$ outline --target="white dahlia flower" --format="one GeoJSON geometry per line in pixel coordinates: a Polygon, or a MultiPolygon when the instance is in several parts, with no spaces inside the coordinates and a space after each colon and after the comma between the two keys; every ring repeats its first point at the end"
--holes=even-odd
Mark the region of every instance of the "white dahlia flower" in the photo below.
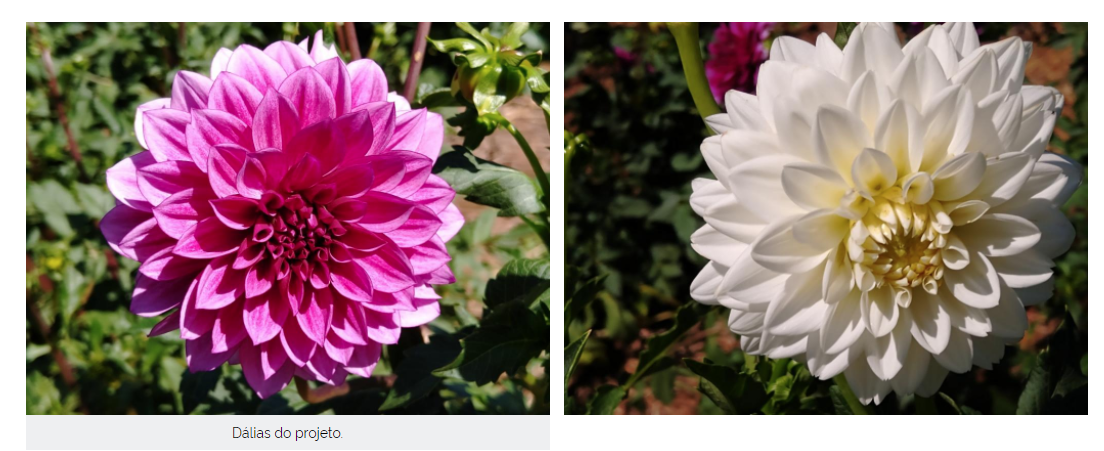
{"type": "Polygon", "coordinates": [[[936,392],[949,371],[964,373],[974,365],[987,369],[1002,358],[1005,346],[1020,340],[1027,326],[1025,307],[1046,301],[1053,292],[1052,260],[1070,247],[1076,231],[1059,208],[1080,184],[1082,169],[1072,160],[1044,151],[1064,99],[1054,88],[1021,85],[1031,46],[1015,37],[981,47],[972,23],[932,26],[902,47],[891,24],[861,23],[842,51],[823,33],[815,46],[791,37],[778,37],[759,73],[757,95],[728,91],[725,100],[727,111],[706,120],[720,134],[706,139],[700,149],[717,180],[699,179],[693,183],[692,208],[708,222],[692,236],[693,249],[710,260],[692,284],[692,298],[702,303],[730,308],[729,328],[743,337],[743,349],[750,354],[803,360],[818,379],[843,375],[862,403],[879,403],[891,392],[929,396],[936,392]]]}

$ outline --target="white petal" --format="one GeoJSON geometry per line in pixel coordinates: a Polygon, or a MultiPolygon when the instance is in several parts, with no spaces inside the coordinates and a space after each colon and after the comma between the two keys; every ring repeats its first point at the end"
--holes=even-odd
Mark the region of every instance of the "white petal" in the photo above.
{"type": "Polygon", "coordinates": [[[787,61],[797,63],[804,65],[813,65],[815,62],[815,47],[811,44],[795,37],[785,36],[779,36],[771,46],[769,57],[771,61],[787,61]]]}
{"type": "Polygon", "coordinates": [[[691,246],[697,253],[710,260],[718,262],[725,266],[731,266],[748,245],[735,240],[719,232],[711,226],[707,224],[700,228],[691,235],[691,246]]]}
{"type": "Polygon", "coordinates": [[[691,298],[706,305],[718,305],[717,301],[716,292],[720,285],[724,275],[728,268],[715,262],[708,262],[691,283],[691,298]]]}
{"type": "Polygon", "coordinates": [[[1001,213],[991,213],[983,216],[975,222],[955,229],[957,234],[970,248],[979,250],[987,256],[1002,257],[1016,255],[1029,249],[1039,243],[1042,235],[1039,228],[1031,222],[1019,216],[1001,213]]]}
{"type": "Polygon", "coordinates": [[[1046,282],[1053,274],[1054,262],[1049,258],[1037,250],[1031,249],[1011,257],[994,257],[990,259],[994,267],[1004,282],[1014,288],[1026,288],[1046,282]]]}
{"type": "Polygon", "coordinates": [[[991,207],[995,207],[1013,198],[1020,191],[1031,175],[1035,164],[1034,159],[1027,154],[1021,153],[1006,153],[998,157],[987,161],[984,175],[978,187],[966,197],[983,201],[991,207]]]}
{"type": "Polygon", "coordinates": [[[743,243],[751,243],[759,235],[761,231],[768,223],[760,219],[744,206],[737,201],[734,195],[718,181],[705,179],[695,179],[692,184],[693,192],[690,197],[691,208],[710,225],[719,231],[743,243]]]}
{"type": "Polygon", "coordinates": [[[929,174],[922,172],[917,172],[906,177],[902,183],[902,191],[909,202],[919,205],[923,205],[929,202],[934,194],[934,185],[929,174]]]}
{"type": "Polygon", "coordinates": [[[763,336],[765,352],[764,355],[773,359],[780,359],[791,358],[805,353],[808,335],[794,336],[783,336],[771,335],[764,331],[763,336]]]}
{"type": "Polygon", "coordinates": [[[943,205],[955,226],[961,226],[975,222],[983,216],[989,209],[989,204],[979,200],[969,200],[961,202],[949,203],[943,205]]]}
{"type": "Polygon", "coordinates": [[[911,319],[907,310],[902,310],[900,319],[892,332],[884,336],[867,341],[866,346],[867,363],[876,376],[883,380],[889,380],[895,377],[904,365],[912,340],[910,335],[911,319]]]}
{"type": "Polygon", "coordinates": [[[955,157],[938,168],[932,175],[934,187],[934,199],[939,200],[957,200],[974,190],[980,183],[986,168],[986,162],[983,154],[973,153],[967,153],[955,157]]]}
{"type": "Polygon", "coordinates": [[[210,68],[210,76],[211,80],[215,80],[220,73],[225,70],[233,53],[233,51],[227,48],[221,48],[217,52],[212,61],[210,68]]]}
{"type": "Polygon", "coordinates": [[[996,90],[999,71],[995,55],[990,49],[984,49],[972,55],[970,59],[962,61],[958,72],[951,77],[953,83],[962,85],[972,94],[975,99],[982,99],[996,90]]]}
{"type": "Polygon", "coordinates": [[[721,135],[721,153],[727,167],[734,168],[746,162],[762,156],[780,153],[776,134],[757,131],[734,130],[726,132],[721,135]]]}
{"type": "Polygon", "coordinates": [[[877,195],[894,185],[897,179],[897,168],[892,159],[886,154],[878,150],[870,148],[864,148],[855,158],[851,167],[852,183],[856,189],[872,196],[877,195]]]}
{"type": "Polygon", "coordinates": [[[783,187],[787,195],[795,204],[809,210],[814,210],[824,208],[834,208],[839,206],[840,200],[849,188],[846,182],[835,169],[815,163],[798,162],[787,164],[783,169],[781,175],[783,187]]]}
{"type": "Polygon", "coordinates": [[[770,333],[775,335],[792,336],[804,335],[817,330],[823,320],[828,304],[823,302],[823,297],[820,291],[820,283],[823,272],[823,265],[805,273],[791,276],[786,282],[778,298],[772,301],[766,312],[765,323],[770,333]]]}
{"type": "Polygon", "coordinates": [[[735,333],[742,335],[755,335],[760,333],[763,329],[765,313],[761,312],[748,312],[736,310],[731,310],[728,323],[730,329],[735,333]]]}
{"type": "Polygon", "coordinates": [[[725,96],[725,103],[726,111],[730,118],[730,122],[735,129],[742,130],[770,132],[769,125],[760,112],[759,107],[759,101],[756,96],[734,90],[729,90],[725,96]]]}
{"type": "Polygon", "coordinates": [[[846,109],[830,106],[819,109],[813,132],[814,148],[819,162],[835,169],[849,181],[851,166],[854,159],[863,149],[871,146],[871,136],[864,123],[855,115],[846,109]]]}
{"type": "Polygon", "coordinates": [[[970,255],[970,263],[961,270],[948,270],[944,272],[944,279],[948,288],[952,290],[955,298],[967,305],[983,309],[991,308],[997,305],[1000,295],[996,271],[989,260],[983,255],[975,252],[970,255]]]}
{"type": "Polygon", "coordinates": [[[1023,336],[1028,326],[1025,309],[1014,289],[1002,283],[1001,288],[1001,298],[998,306],[987,311],[991,322],[992,334],[998,337],[1019,341],[1023,336]]]}
{"type": "Polygon", "coordinates": [[[890,391],[891,387],[889,381],[880,380],[871,370],[864,359],[859,359],[852,363],[844,373],[848,383],[856,397],[864,404],[869,404],[872,400],[878,405],[890,391]]]}
{"type": "Polygon", "coordinates": [[[961,331],[969,335],[979,337],[987,336],[992,330],[992,324],[987,312],[992,309],[980,309],[958,302],[944,298],[944,307],[946,308],[951,319],[951,324],[953,329],[961,331]]]}
{"type": "Polygon", "coordinates": [[[823,348],[819,338],[819,334],[809,334],[806,349],[806,357],[809,370],[812,375],[822,380],[827,380],[843,372],[850,362],[850,349],[845,348],[842,352],[834,354],[827,353],[823,348]]]}
{"type": "Polygon", "coordinates": [[[958,236],[954,233],[946,234],[947,240],[947,244],[941,252],[942,261],[948,270],[957,271],[964,269],[970,262],[970,251],[958,236]]]}
{"type": "Polygon", "coordinates": [[[1033,167],[1030,175],[1013,197],[994,210],[1000,212],[1023,212],[1022,216],[1035,217],[1027,212],[1047,204],[1056,207],[1061,207],[1072,195],[1080,185],[1083,171],[1080,165],[1067,157],[1047,152],[1042,155],[1033,167]],[[1032,199],[1048,201],[1046,202],[1033,202],[1032,199]]]}
{"type": "Polygon", "coordinates": [[[846,297],[831,305],[826,313],[824,323],[819,333],[819,341],[828,354],[836,354],[842,352],[853,345],[865,331],[864,320],[863,322],[860,309],[861,295],[860,290],[852,290],[846,297]]]}
{"type": "Polygon", "coordinates": [[[922,347],[932,353],[940,353],[945,349],[948,343],[951,331],[951,323],[950,316],[939,295],[932,295],[923,290],[914,290],[912,303],[909,308],[913,322],[911,330],[913,336],[922,347]]]}
{"type": "Polygon", "coordinates": [[[824,249],[833,250],[837,248],[849,234],[851,225],[849,220],[836,214],[835,209],[821,209],[809,213],[797,220],[793,225],[793,237],[801,243],[816,249],[824,249]]]}
{"type": "Polygon", "coordinates": [[[800,216],[788,216],[780,219],[765,228],[759,239],[751,245],[750,251],[756,263],[772,271],[783,273],[796,274],[803,273],[812,269],[822,262],[831,249],[820,249],[800,242],[793,236],[793,225],[800,216]]]}
{"type": "Polygon", "coordinates": [[[898,98],[879,118],[875,127],[875,147],[881,150],[891,157],[895,163],[899,174],[906,174],[911,173],[913,169],[919,167],[923,149],[922,141],[924,133],[922,120],[918,111],[911,105],[898,98]],[[913,153],[918,157],[912,162],[913,153]]]}
{"type": "Polygon", "coordinates": [[[921,112],[925,133],[922,143],[922,148],[911,148],[910,159],[915,170],[922,170],[926,172],[933,172],[949,155],[948,149],[955,133],[957,122],[959,85],[952,85],[936,94],[924,102],[921,112]]]}
{"type": "Polygon", "coordinates": [[[815,56],[816,66],[834,75],[838,75],[843,57],[842,51],[826,33],[822,33],[817,37],[815,56]]]}
{"type": "Polygon", "coordinates": [[[824,292],[825,302],[833,304],[839,301],[845,297],[852,291],[855,286],[851,271],[846,260],[846,249],[842,246],[832,250],[826,260],[826,265],[822,282],[822,291],[824,292]]]}
{"type": "MultiPolygon", "coordinates": [[[[894,71],[901,62],[904,56],[895,35],[895,31],[876,26],[869,26],[860,31],[865,49],[866,67],[876,73],[881,80],[888,80],[894,71]]],[[[852,33],[853,39],[856,33],[852,33]]]]}
{"type": "Polygon", "coordinates": [[[979,42],[978,35],[972,22],[954,22],[941,25],[947,32],[960,56],[965,56],[970,54],[979,47],[979,42]]]}
{"type": "Polygon", "coordinates": [[[863,293],[860,302],[861,311],[866,327],[875,337],[880,337],[890,333],[896,325],[900,317],[900,309],[896,303],[892,291],[887,284],[863,293]]]}
{"type": "Polygon", "coordinates": [[[813,161],[813,145],[812,140],[813,116],[807,112],[809,106],[798,98],[786,96],[774,100],[774,123],[781,132],[777,135],[779,145],[783,152],[805,161],[813,161]]]}
{"type": "Polygon", "coordinates": [[[942,353],[932,354],[936,361],[943,367],[952,372],[959,373],[965,373],[971,368],[973,355],[973,347],[972,338],[963,332],[956,329],[952,331],[949,343],[947,347],[942,353]]]}
{"type": "Polygon", "coordinates": [[[919,396],[930,397],[937,393],[949,371],[936,361],[930,361],[928,365],[927,370],[920,385],[915,390],[915,394],[919,396]]]}
{"type": "Polygon", "coordinates": [[[931,361],[931,354],[925,350],[916,346],[912,346],[909,350],[905,361],[903,367],[891,381],[890,381],[894,391],[898,396],[904,396],[914,393],[923,381],[927,373],[928,365],[934,365],[931,361]]]}
{"type": "Polygon", "coordinates": [[[889,93],[885,92],[884,85],[878,83],[874,71],[866,71],[852,87],[848,99],[848,109],[857,115],[865,124],[869,130],[875,130],[883,102],[889,100],[889,93]]]}
{"type": "Polygon", "coordinates": [[[701,152],[708,168],[727,189],[731,190],[730,182],[726,176],[731,170],[724,158],[723,152],[721,146],[721,136],[715,135],[704,139],[700,147],[701,152]]]}
{"type": "Polygon", "coordinates": [[[1076,230],[1073,225],[1062,212],[1055,208],[1047,208],[1033,219],[1039,230],[1045,231],[1035,248],[1038,251],[1051,258],[1055,258],[1064,253],[1069,249],[1076,237],[1076,230]]]}
{"type": "Polygon", "coordinates": [[[972,364],[981,368],[988,370],[993,370],[992,365],[1000,361],[1004,354],[1005,349],[1004,340],[999,337],[979,337],[972,339],[974,353],[973,354],[972,364]]]}
{"type": "Polygon", "coordinates": [[[758,158],[742,164],[732,169],[727,176],[731,188],[740,203],[744,205],[753,213],[761,219],[771,221],[783,216],[801,213],[805,211],[792,202],[783,188],[781,175],[785,165],[798,161],[793,157],[786,155],[772,155],[758,158]]]}
{"type": "Polygon", "coordinates": [[[767,304],[777,296],[789,275],[768,270],[755,262],[752,256],[752,251],[750,247],[742,253],[729,270],[725,274],[720,286],[717,290],[718,297],[727,296],[745,303],[753,305],[759,305],[762,311],[766,310],[767,304]]]}
{"type": "Polygon", "coordinates": [[[1018,296],[1025,307],[1033,306],[1041,304],[1047,301],[1053,296],[1055,285],[1055,277],[1052,277],[1044,283],[1030,287],[1024,288],[1016,288],[1015,291],[1018,296]]]}

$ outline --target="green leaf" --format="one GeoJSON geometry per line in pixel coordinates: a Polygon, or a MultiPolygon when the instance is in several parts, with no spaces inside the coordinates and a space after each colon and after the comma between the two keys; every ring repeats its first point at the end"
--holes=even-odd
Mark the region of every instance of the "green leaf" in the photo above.
{"type": "Polygon", "coordinates": [[[514,259],[504,265],[495,277],[487,282],[485,294],[485,304],[492,309],[504,304],[512,302],[519,302],[527,306],[532,306],[533,302],[539,300],[550,288],[550,267],[548,259],[514,259]]]}
{"type": "Polygon", "coordinates": [[[675,314],[675,321],[671,328],[666,331],[648,339],[640,356],[636,372],[632,375],[624,386],[631,387],[641,378],[648,375],[650,368],[660,360],[678,340],[685,333],[698,324],[700,315],[709,308],[696,302],[690,302],[680,307],[675,314]]]}
{"type": "Polygon", "coordinates": [[[457,27],[464,31],[473,37],[483,45],[489,51],[493,50],[492,44],[478,31],[467,22],[456,22],[457,27]]]}
{"type": "Polygon", "coordinates": [[[842,49],[845,47],[853,30],[857,27],[858,23],[850,22],[838,22],[836,32],[834,38],[834,43],[842,49]]]}
{"type": "Polygon", "coordinates": [[[480,48],[480,44],[472,39],[462,38],[457,38],[441,40],[435,40],[427,38],[427,41],[440,52],[445,53],[453,51],[467,52],[480,48]]]}
{"type": "Polygon", "coordinates": [[[545,78],[545,72],[541,69],[537,67],[526,67],[524,69],[526,73],[526,81],[530,89],[534,93],[546,93],[550,91],[550,87],[545,78]]]}
{"type": "Polygon", "coordinates": [[[503,48],[514,49],[520,48],[523,44],[520,37],[529,30],[529,24],[526,22],[514,22],[509,25],[506,31],[500,38],[500,43],[503,48]]]}
{"type": "Polygon", "coordinates": [[[571,321],[577,318],[580,313],[592,302],[594,298],[603,288],[607,275],[603,274],[587,281],[564,303],[564,322],[565,328],[569,326],[571,321]]]}
{"type": "Polygon", "coordinates": [[[839,386],[833,384],[829,389],[829,393],[832,401],[834,410],[836,415],[853,415],[848,403],[839,386]]]}
{"type": "Polygon", "coordinates": [[[194,373],[186,370],[183,373],[180,383],[180,391],[183,401],[184,414],[190,414],[200,405],[206,403],[210,392],[215,388],[219,381],[221,375],[221,371],[205,371],[194,373]]]}
{"type": "Polygon", "coordinates": [[[1072,367],[1067,367],[1057,384],[1051,397],[1059,396],[1064,397],[1087,385],[1088,381],[1087,377],[1072,367]]]}
{"type": "Polygon", "coordinates": [[[738,372],[732,368],[720,365],[699,362],[689,359],[684,359],[686,366],[694,373],[701,377],[698,389],[711,400],[727,414],[748,414],[759,412],[767,401],[767,395],[762,385],[757,382],[748,374],[738,372]]]}
{"type": "Polygon", "coordinates": [[[418,103],[420,107],[429,108],[434,108],[454,106],[459,106],[460,104],[452,93],[450,88],[440,88],[427,93],[421,97],[418,103]]]}
{"type": "Polygon", "coordinates": [[[394,371],[397,377],[393,386],[379,410],[384,411],[403,407],[423,398],[434,390],[441,381],[441,377],[433,374],[434,370],[454,360],[460,352],[461,348],[459,342],[455,337],[448,335],[434,335],[429,343],[416,346],[409,349],[404,353],[404,358],[394,371]]]}
{"type": "Polygon", "coordinates": [[[1037,414],[1041,413],[1050,395],[1049,389],[1051,376],[1044,363],[1046,358],[1040,358],[1040,362],[1034,367],[1030,373],[1025,387],[1019,398],[1016,412],[1018,415],[1029,414],[1037,414]]]}
{"type": "MultiPolygon", "coordinates": [[[[480,114],[487,114],[496,112],[507,100],[508,87],[512,71],[506,71],[503,66],[494,63],[479,70],[472,96],[472,102],[480,114]]],[[[474,64],[474,60],[469,62],[474,64]]]]}
{"type": "Polygon", "coordinates": [[[567,384],[581,356],[592,330],[587,330],[584,334],[566,347],[564,352],[565,356],[564,378],[565,390],[565,394],[566,396],[567,384]]]}
{"type": "Polygon", "coordinates": [[[531,179],[519,171],[477,157],[464,147],[455,146],[453,151],[441,155],[434,167],[433,172],[447,181],[459,193],[465,195],[468,201],[500,209],[498,216],[516,216],[541,212],[543,208],[531,179]]]}
{"type": "Polygon", "coordinates": [[[940,391],[938,394],[940,398],[950,406],[955,414],[961,415],[962,413],[957,404],[950,396],[940,391]]]}
{"type": "Polygon", "coordinates": [[[55,180],[47,180],[41,183],[33,184],[28,188],[28,194],[32,203],[42,214],[47,225],[58,234],[67,237],[73,235],[74,231],[69,223],[68,214],[79,214],[81,210],[74,197],[69,190],[55,180]]]}
{"type": "Polygon", "coordinates": [[[587,414],[592,415],[610,415],[627,395],[626,390],[620,387],[612,386],[604,386],[599,388],[597,394],[589,401],[587,414]]]}
{"type": "Polygon", "coordinates": [[[115,206],[115,198],[103,187],[98,185],[76,184],[77,198],[83,206],[83,211],[90,217],[96,219],[100,219],[115,206]]]}
{"type": "Polygon", "coordinates": [[[495,381],[502,373],[513,374],[548,347],[549,337],[549,328],[541,315],[518,303],[507,303],[492,311],[490,315],[485,317],[481,327],[461,341],[462,350],[453,362],[434,371],[434,375],[443,376],[455,369],[462,378],[480,385],[495,381]]]}

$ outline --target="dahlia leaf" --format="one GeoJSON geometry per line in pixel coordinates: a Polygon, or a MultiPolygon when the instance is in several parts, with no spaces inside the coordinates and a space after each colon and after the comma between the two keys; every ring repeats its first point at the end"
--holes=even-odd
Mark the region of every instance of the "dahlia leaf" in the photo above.
{"type": "Polygon", "coordinates": [[[78,184],[76,185],[77,199],[83,207],[83,211],[91,218],[101,218],[114,207],[115,201],[112,195],[102,187],[96,185],[78,184]]]}
{"type": "Polygon", "coordinates": [[[504,304],[514,302],[519,302],[531,307],[533,302],[539,300],[550,287],[550,267],[548,259],[514,259],[504,265],[494,279],[489,280],[486,286],[484,304],[493,309],[504,304]]]}
{"type": "Polygon", "coordinates": [[[829,388],[829,392],[833,405],[834,410],[836,415],[853,415],[849,405],[839,386],[834,385],[829,388]]]}
{"type": "Polygon", "coordinates": [[[207,402],[208,397],[211,391],[214,390],[220,379],[221,375],[221,371],[214,371],[193,373],[189,371],[184,371],[180,384],[179,390],[181,394],[183,404],[184,414],[189,414],[195,411],[198,406],[207,402]]]}
{"type": "Polygon", "coordinates": [[[565,358],[564,376],[565,390],[565,394],[566,396],[567,384],[581,356],[592,330],[588,329],[584,334],[566,347],[564,352],[565,358]]]}
{"type": "Polygon", "coordinates": [[[519,303],[507,303],[494,310],[485,318],[480,328],[460,341],[463,349],[453,362],[434,371],[434,375],[443,376],[451,374],[454,369],[464,379],[480,385],[495,381],[502,373],[513,374],[548,347],[549,339],[548,326],[540,315],[519,303]]]}
{"type": "Polygon", "coordinates": [[[516,49],[522,47],[523,43],[521,38],[529,29],[529,23],[525,22],[515,22],[510,24],[505,33],[501,36],[500,41],[502,48],[507,49],[516,49]]]}
{"type": "Polygon", "coordinates": [[[608,415],[612,414],[614,410],[627,395],[627,391],[623,387],[609,386],[604,386],[599,388],[597,394],[590,402],[588,406],[587,414],[592,415],[608,415]]]}
{"type": "Polygon", "coordinates": [[[680,337],[698,324],[701,315],[707,311],[709,307],[696,303],[689,303],[681,306],[675,314],[675,322],[670,329],[649,339],[645,345],[645,349],[640,355],[639,361],[636,372],[630,376],[624,387],[631,387],[640,379],[650,374],[653,366],[662,359],[673,345],[678,341],[680,337]]]}
{"type": "Polygon", "coordinates": [[[427,38],[427,41],[440,52],[445,53],[456,51],[465,52],[475,50],[479,47],[479,43],[471,39],[463,38],[457,38],[438,40],[427,38]]]}
{"type": "Polygon", "coordinates": [[[404,358],[395,369],[396,380],[394,385],[379,409],[381,411],[391,410],[406,406],[427,396],[431,391],[435,389],[442,378],[434,374],[434,370],[453,361],[461,349],[459,342],[451,336],[434,336],[430,343],[416,346],[404,352],[404,358]]]}
{"type": "MultiPolygon", "coordinates": [[[[571,321],[577,317],[604,287],[604,283],[607,275],[603,274],[587,281],[568,299],[565,301],[564,310],[564,319],[565,329],[570,325],[571,321]]],[[[575,288],[573,283],[570,287],[575,288]]]]}
{"type": "Polygon", "coordinates": [[[853,22],[839,22],[837,25],[836,32],[834,38],[834,42],[842,49],[844,48],[851,34],[858,24],[853,22]]]}
{"type": "Polygon", "coordinates": [[[758,383],[748,374],[740,373],[729,367],[685,359],[686,366],[693,372],[701,377],[698,389],[727,414],[749,414],[758,412],[768,399],[767,394],[762,385],[758,383]]]}
{"type": "Polygon", "coordinates": [[[498,215],[503,217],[516,216],[541,212],[544,208],[540,203],[538,194],[532,182],[525,174],[513,169],[475,156],[466,147],[454,146],[455,150],[442,154],[433,168],[433,172],[447,181],[460,194],[466,195],[466,200],[499,209],[498,215]]]}
{"type": "Polygon", "coordinates": [[[1043,354],[1040,358],[1039,363],[1031,370],[1025,387],[1019,398],[1016,413],[1018,415],[1042,413],[1043,409],[1050,395],[1049,390],[1051,376],[1049,371],[1046,367],[1048,354],[1043,354]]]}
{"type": "Polygon", "coordinates": [[[42,183],[32,184],[28,189],[28,196],[31,202],[42,214],[47,226],[55,232],[63,236],[70,236],[74,233],[67,215],[80,213],[80,208],[73,196],[65,187],[55,180],[48,180],[42,183]]]}

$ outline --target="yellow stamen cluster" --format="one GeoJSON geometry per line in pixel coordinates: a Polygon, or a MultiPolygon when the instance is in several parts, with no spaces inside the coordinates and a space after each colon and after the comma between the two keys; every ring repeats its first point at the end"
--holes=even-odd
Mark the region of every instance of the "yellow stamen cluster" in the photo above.
{"type": "Polygon", "coordinates": [[[942,249],[947,245],[946,233],[950,230],[951,222],[939,203],[934,201],[924,204],[910,203],[902,197],[900,188],[895,187],[873,198],[862,218],[852,222],[852,231],[848,251],[858,285],[864,290],[890,285],[895,291],[920,287],[933,294],[939,289],[943,275],[942,249]]]}

